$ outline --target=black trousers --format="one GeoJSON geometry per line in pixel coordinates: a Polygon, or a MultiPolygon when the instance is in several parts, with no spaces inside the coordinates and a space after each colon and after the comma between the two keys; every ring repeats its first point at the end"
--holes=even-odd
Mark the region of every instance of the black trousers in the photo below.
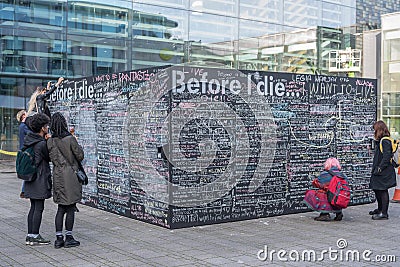
{"type": "Polygon", "coordinates": [[[388,190],[373,190],[375,194],[378,204],[378,210],[382,212],[382,214],[386,215],[388,214],[389,200],[389,195],[388,190]]]}
{"type": "Polygon", "coordinates": [[[67,205],[63,205],[59,204],[55,219],[55,222],[56,232],[62,232],[63,226],[64,216],[66,213],[65,220],[65,229],[68,231],[72,231],[74,223],[74,220],[76,208],[76,204],[67,205]]]}
{"type": "Polygon", "coordinates": [[[28,234],[39,234],[42,219],[42,215],[44,208],[44,204],[45,200],[43,199],[30,199],[31,206],[29,211],[27,220],[28,226],[28,234]]]}

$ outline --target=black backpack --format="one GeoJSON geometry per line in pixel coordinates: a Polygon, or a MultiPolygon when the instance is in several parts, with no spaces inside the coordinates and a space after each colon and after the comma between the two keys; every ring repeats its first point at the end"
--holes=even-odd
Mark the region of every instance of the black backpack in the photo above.
{"type": "Polygon", "coordinates": [[[17,177],[25,181],[30,182],[35,180],[37,176],[37,168],[35,164],[34,146],[30,146],[28,147],[24,147],[20,150],[18,151],[16,159],[16,167],[17,177]]]}

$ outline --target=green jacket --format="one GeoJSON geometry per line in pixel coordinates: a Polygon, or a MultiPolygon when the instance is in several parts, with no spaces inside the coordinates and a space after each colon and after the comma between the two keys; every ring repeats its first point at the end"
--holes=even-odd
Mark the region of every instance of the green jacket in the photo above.
{"type": "Polygon", "coordinates": [[[78,164],[77,160],[82,161],[84,157],[84,152],[82,148],[78,143],[75,137],[71,135],[61,138],[56,137],[47,139],[47,145],[49,152],[50,158],[53,164],[53,199],[56,204],[69,205],[80,202],[82,198],[82,185],[79,181],[74,171],[78,169],[78,164]]]}

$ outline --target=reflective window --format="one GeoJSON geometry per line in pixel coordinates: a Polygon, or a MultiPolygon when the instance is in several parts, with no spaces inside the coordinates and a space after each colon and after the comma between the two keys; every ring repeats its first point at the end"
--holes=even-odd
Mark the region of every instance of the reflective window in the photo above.
{"type": "Polygon", "coordinates": [[[279,0],[240,0],[240,12],[239,17],[250,20],[281,24],[283,23],[283,12],[282,14],[283,8],[283,1],[279,0]]]}
{"type": "Polygon", "coordinates": [[[135,3],[134,6],[132,24],[132,55],[131,59],[132,63],[132,69],[142,68],[152,66],[160,66],[174,64],[179,64],[184,62],[184,52],[188,44],[188,24],[189,19],[187,10],[175,9],[168,8],[135,3]]]}
{"type": "Polygon", "coordinates": [[[14,6],[11,2],[13,1],[3,1],[1,2],[0,3],[0,20],[5,21],[10,21],[14,20],[15,16],[15,4],[14,6]]]}
{"type": "MultiPolygon", "coordinates": [[[[284,1],[274,0],[144,0],[139,1],[119,0],[110,1],[100,0],[95,2],[81,1],[21,1],[14,5],[14,1],[2,1],[0,17],[3,20],[14,20],[21,23],[18,37],[11,32],[3,31],[2,41],[4,45],[1,69],[8,73],[38,73],[52,75],[77,76],[88,76],[108,72],[187,62],[215,61],[231,67],[247,66],[251,60],[263,69],[279,70],[271,67],[287,57],[280,52],[276,55],[270,55],[275,51],[280,51],[284,45],[302,44],[308,47],[295,46],[310,51],[313,45],[300,34],[295,42],[291,41],[296,31],[321,26],[334,28],[354,24],[355,10],[351,1],[289,0],[284,1]],[[278,38],[274,34],[285,36],[285,44],[272,45],[278,38]],[[35,31],[39,26],[41,30],[35,31]]],[[[309,69],[305,67],[292,69],[300,71],[309,69]]],[[[307,60],[314,56],[301,52],[306,54],[307,60]]]]}
{"type": "Polygon", "coordinates": [[[189,39],[198,41],[202,43],[209,44],[218,44],[218,43],[236,40],[238,39],[238,35],[237,31],[238,25],[238,19],[236,18],[206,14],[199,14],[195,12],[191,12],[189,19],[190,19],[190,26],[189,39]]]}
{"type": "Polygon", "coordinates": [[[284,24],[288,26],[299,27],[305,27],[305,28],[318,25],[321,25],[321,21],[322,15],[321,11],[322,7],[322,2],[315,0],[284,0],[284,24]]]}
{"type": "Polygon", "coordinates": [[[73,2],[69,5],[68,24],[68,36],[70,43],[70,51],[66,60],[60,62],[56,62],[56,67],[61,66],[61,71],[53,70],[53,74],[60,74],[64,71],[64,75],[87,76],[112,72],[119,69],[126,70],[129,61],[127,57],[127,47],[132,47],[129,38],[129,31],[128,26],[131,14],[131,10],[127,1],[118,1],[118,6],[111,8],[107,5],[98,3],[94,4],[90,4],[78,2],[73,2]]]}
{"type": "Polygon", "coordinates": [[[62,26],[65,26],[65,13],[63,13],[65,9],[62,2],[42,1],[17,1],[14,6],[10,4],[15,1],[5,1],[0,4],[0,18],[3,20],[13,19],[18,25],[18,32],[6,26],[1,32],[2,34],[1,38],[4,49],[2,49],[2,57],[1,71],[8,73],[24,73],[51,74],[51,63],[55,57],[59,58],[64,56],[66,52],[65,34],[62,26]]]}
{"type": "MultiPolygon", "coordinates": [[[[1,145],[0,149],[13,152],[18,151],[18,128],[19,124],[16,119],[15,116],[18,111],[25,108],[26,104],[26,98],[22,97],[27,94],[24,84],[25,79],[23,78],[8,77],[0,76],[0,119],[0,145],[1,145]]],[[[0,154],[0,159],[10,159],[15,160],[15,157],[8,157],[4,154],[0,154]]]]}
{"type": "Polygon", "coordinates": [[[264,70],[278,71],[284,49],[284,36],[282,33],[282,26],[278,25],[246,20],[240,20],[240,27],[238,43],[238,53],[237,58],[238,64],[237,66],[239,69],[264,70]]]}
{"type": "Polygon", "coordinates": [[[390,51],[389,49],[390,57],[389,55],[390,60],[394,61],[396,60],[400,60],[400,39],[389,40],[390,44],[390,51]]]}
{"type": "Polygon", "coordinates": [[[188,53],[187,58],[189,62],[214,62],[223,64],[229,67],[233,67],[233,54],[235,50],[234,41],[238,40],[238,19],[236,18],[206,14],[200,14],[195,12],[191,12],[190,17],[190,28],[188,44],[189,46],[185,53],[188,53]]]}
{"type": "Polygon", "coordinates": [[[32,1],[31,6],[29,13],[32,14],[32,22],[36,24],[52,25],[57,26],[65,26],[66,24],[64,13],[63,14],[64,8],[64,3],[60,2],[54,2],[51,6],[46,2],[32,1]]]}
{"type": "Polygon", "coordinates": [[[189,3],[190,1],[194,2],[194,0],[150,0],[136,0],[135,3],[146,4],[152,6],[156,7],[154,8],[161,7],[167,7],[184,9],[188,9],[189,3]]]}
{"type": "MultiPolygon", "coordinates": [[[[337,5],[341,5],[350,7],[355,8],[358,1],[354,0],[323,0],[323,2],[325,2],[329,3],[329,2],[337,5]]],[[[325,3],[324,4],[325,6],[325,3]]]]}
{"type": "Polygon", "coordinates": [[[191,0],[190,3],[189,10],[193,11],[193,13],[204,13],[215,14],[223,16],[232,16],[230,17],[237,16],[237,14],[238,4],[239,0],[191,0]]]}
{"type": "Polygon", "coordinates": [[[336,4],[330,4],[326,3],[323,5],[322,14],[322,21],[321,26],[328,27],[345,27],[354,26],[356,23],[356,10],[347,6],[340,5],[336,4]]]}
{"type": "Polygon", "coordinates": [[[395,93],[391,92],[393,93],[386,93],[382,94],[384,109],[385,110],[383,114],[388,115],[399,115],[400,113],[400,93],[395,93]]]}

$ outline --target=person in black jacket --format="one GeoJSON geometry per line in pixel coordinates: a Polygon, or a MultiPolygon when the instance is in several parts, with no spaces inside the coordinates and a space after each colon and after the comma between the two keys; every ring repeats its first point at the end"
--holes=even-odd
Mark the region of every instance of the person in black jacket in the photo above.
{"type": "Polygon", "coordinates": [[[60,86],[64,79],[63,77],[60,77],[57,82],[57,83],[52,85],[49,81],[46,88],[44,88],[39,86],[36,90],[32,95],[29,102],[28,107],[28,116],[34,112],[37,113],[42,113],[46,114],[49,118],[51,118],[51,114],[49,108],[47,104],[47,101],[50,97],[53,92],[60,86]]]}
{"type": "Polygon", "coordinates": [[[26,245],[37,245],[50,244],[50,241],[45,239],[39,234],[44,206],[45,199],[51,198],[51,190],[52,186],[51,173],[49,162],[50,160],[45,137],[48,135],[48,125],[50,121],[49,117],[47,115],[38,113],[32,116],[31,121],[31,130],[33,131],[27,134],[24,140],[24,147],[28,147],[33,146],[34,152],[35,162],[37,169],[37,175],[36,179],[30,182],[25,181],[25,197],[30,199],[31,206],[29,211],[27,220],[28,226],[28,234],[26,238],[26,245]]]}
{"type": "Polygon", "coordinates": [[[373,160],[372,173],[370,181],[370,188],[374,191],[378,204],[378,208],[369,212],[373,220],[388,220],[389,196],[388,189],[392,187],[396,186],[396,178],[395,169],[391,162],[392,152],[392,148],[391,141],[387,139],[381,139],[384,137],[390,137],[390,133],[386,125],[383,121],[378,121],[373,124],[374,134],[374,156],[373,160]],[[381,143],[383,152],[381,152],[380,145],[381,143]]]}

